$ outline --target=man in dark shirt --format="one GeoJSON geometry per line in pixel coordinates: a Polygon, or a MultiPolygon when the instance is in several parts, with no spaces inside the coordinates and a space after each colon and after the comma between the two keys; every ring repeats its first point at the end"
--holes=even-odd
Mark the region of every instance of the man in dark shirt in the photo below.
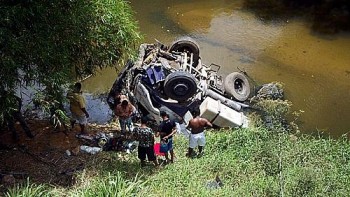
{"type": "Polygon", "coordinates": [[[154,133],[152,129],[147,126],[148,121],[146,117],[142,117],[141,120],[141,126],[134,129],[134,131],[136,138],[139,142],[138,149],[138,157],[140,160],[142,168],[144,165],[145,167],[145,163],[146,155],[148,160],[148,161],[152,161],[156,167],[157,165],[158,167],[158,162],[155,155],[154,148],[154,133]]]}
{"type": "Polygon", "coordinates": [[[170,162],[173,162],[174,160],[173,141],[173,136],[176,132],[176,125],[174,121],[170,120],[168,115],[166,112],[162,111],[160,114],[163,120],[160,125],[158,131],[156,135],[156,137],[160,136],[161,143],[160,148],[160,152],[165,154],[165,157],[168,163],[169,160],[168,153],[169,151],[171,156],[170,162]]]}

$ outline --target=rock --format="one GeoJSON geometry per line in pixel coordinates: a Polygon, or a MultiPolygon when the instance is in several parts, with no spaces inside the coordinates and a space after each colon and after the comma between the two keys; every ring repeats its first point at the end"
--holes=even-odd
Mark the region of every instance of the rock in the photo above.
{"type": "Polygon", "coordinates": [[[76,155],[75,156],[79,154],[80,150],[80,147],[78,146],[76,147],[75,148],[71,150],[72,155],[76,155]]]}
{"type": "Polygon", "coordinates": [[[274,99],[272,100],[283,99],[284,97],[284,92],[282,88],[282,85],[277,83],[270,83],[268,84],[264,84],[258,91],[256,97],[260,99],[274,99]]]}
{"type": "Polygon", "coordinates": [[[215,179],[215,180],[208,181],[206,185],[206,188],[209,189],[217,189],[221,187],[223,187],[223,183],[219,177],[218,174],[215,179]]]}
{"type": "Polygon", "coordinates": [[[290,134],[292,135],[289,135],[290,140],[294,142],[296,142],[298,139],[298,137],[294,135],[290,134]]]}

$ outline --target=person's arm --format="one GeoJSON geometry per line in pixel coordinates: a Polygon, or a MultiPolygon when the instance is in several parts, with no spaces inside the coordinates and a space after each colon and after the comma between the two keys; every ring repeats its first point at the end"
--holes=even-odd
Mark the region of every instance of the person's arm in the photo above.
{"type": "Polygon", "coordinates": [[[172,130],[172,132],[166,137],[168,138],[172,136],[177,132],[177,128],[175,126],[172,130]]]}
{"type": "Polygon", "coordinates": [[[159,137],[160,136],[160,132],[162,129],[163,124],[161,122],[160,125],[159,124],[158,129],[155,133],[155,137],[159,137]]]}
{"type": "Polygon", "coordinates": [[[133,114],[135,110],[136,112],[136,109],[131,103],[129,106],[128,116],[131,117],[133,114]]]}
{"type": "Polygon", "coordinates": [[[155,133],[155,137],[159,137],[160,136],[160,132],[158,131],[156,132],[155,133]]]}
{"type": "Polygon", "coordinates": [[[89,114],[86,109],[85,106],[86,106],[86,102],[84,97],[82,96],[81,96],[79,101],[82,112],[83,111],[87,118],[89,118],[89,114]]]}
{"type": "Polygon", "coordinates": [[[155,133],[151,128],[149,128],[151,131],[151,140],[154,145],[155,140],[155,136],[156,138],[155,133]]]}
{"type": "Polygon", "coordinates": [[[173,125],[172,132],[169,134],[163,137],[165,139],[167,139],[175,134],[177,130],[176,128],[176,124],[174,123],[173,125]]]}
{"type": "Polygon", "coordinates": [[[203,119],[206,121],[206,126],[211,127],[213,126],[211,122],[210,123],[207,119],[203,119]]]}
{"type": "Polygon", "coordinates": [[[87,119],[88,117],[89,119],[89,113],[87,112],[85,108],[81,108],[81,109],[85,114],[87,119]]]}
{"type": "Polygon", "coordinates": [[[14,94],[16,101],[17,99],[18,104],[17,108],[20,113],[22,106],[22,99],[19,97],[15,95],[14,94]]]}
{"type": "Polygon", "coordinates": [[[119,103],[115,108],[114,112],[114,116],[117,117],[119,117],[121,114],[121,108],[119,103]]]}

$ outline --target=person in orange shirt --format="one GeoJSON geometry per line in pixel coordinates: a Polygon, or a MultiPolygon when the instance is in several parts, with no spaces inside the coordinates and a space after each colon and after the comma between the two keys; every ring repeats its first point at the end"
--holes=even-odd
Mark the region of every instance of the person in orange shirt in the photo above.
{"type": "Polygon", "coordinates": [[[79,83],[75,83],[74,87],[73,92],[69,92],[67,95],[68,100],[69,98],[70,104],[70,110],[72,114],[71,125],[73,129],[75,122],[78,121],[81,129],[80,133],[83,134],[85,134],[85,127],[87,123],[87,118],[89,118],[89,115],[87,111],[86,110],[86,103],[85,99],[82,95],[81,88],[82,87],[81,83],[77,82],[79,83]]]}
{"type": "Polygon", "coordinates": [[[115,115],[119,117],[119,121],[121,129],[122,132],[126,132],[126,125],[128,128],[130,133],[132,130],[131,125],[132,127],[132,121],[131,119],[132,115],[136,109],[135,108],[128,100],[124,99],[121,103],[116,106],[115,111],[115,115]]]}

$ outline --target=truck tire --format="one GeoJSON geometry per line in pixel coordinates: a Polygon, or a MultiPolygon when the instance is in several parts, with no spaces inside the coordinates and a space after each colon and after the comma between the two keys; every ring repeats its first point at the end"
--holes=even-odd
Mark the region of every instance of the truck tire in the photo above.
{"type": "Polygon", "coordinates": [[[238,72],[234,72],[232,73],[231,73],[227,76],[226,77],[224,81],[224,85],[225,93],[230,96],[239,101],[243,101],[247,100],[250,95],[250,86],[249,82],[247,78],[244,74],[238,72]]]}
{"type": "Polygon", "coordinates": [[[185,101],[191,97],[196,93],[197,89],[197,85],[194,76],[187,72],[183,71],[177,71],[168,75],[165,80],[164,85],[164,93],[170,98],[176,100],[180,102],[185,101]]]}
{"type": "Polygon", "coordinates": [[[195,67],[198,65],[199,59],[200,58],[199,55],[200,49],[199,51],[199,46],[192,38],[188,37],[183,37],[178,39],[171,44],[169,48],[169,52],[187,52],[187,53],[189,57],[192,52],[193,56],[193,65],[191,66],[195,67]]]}

